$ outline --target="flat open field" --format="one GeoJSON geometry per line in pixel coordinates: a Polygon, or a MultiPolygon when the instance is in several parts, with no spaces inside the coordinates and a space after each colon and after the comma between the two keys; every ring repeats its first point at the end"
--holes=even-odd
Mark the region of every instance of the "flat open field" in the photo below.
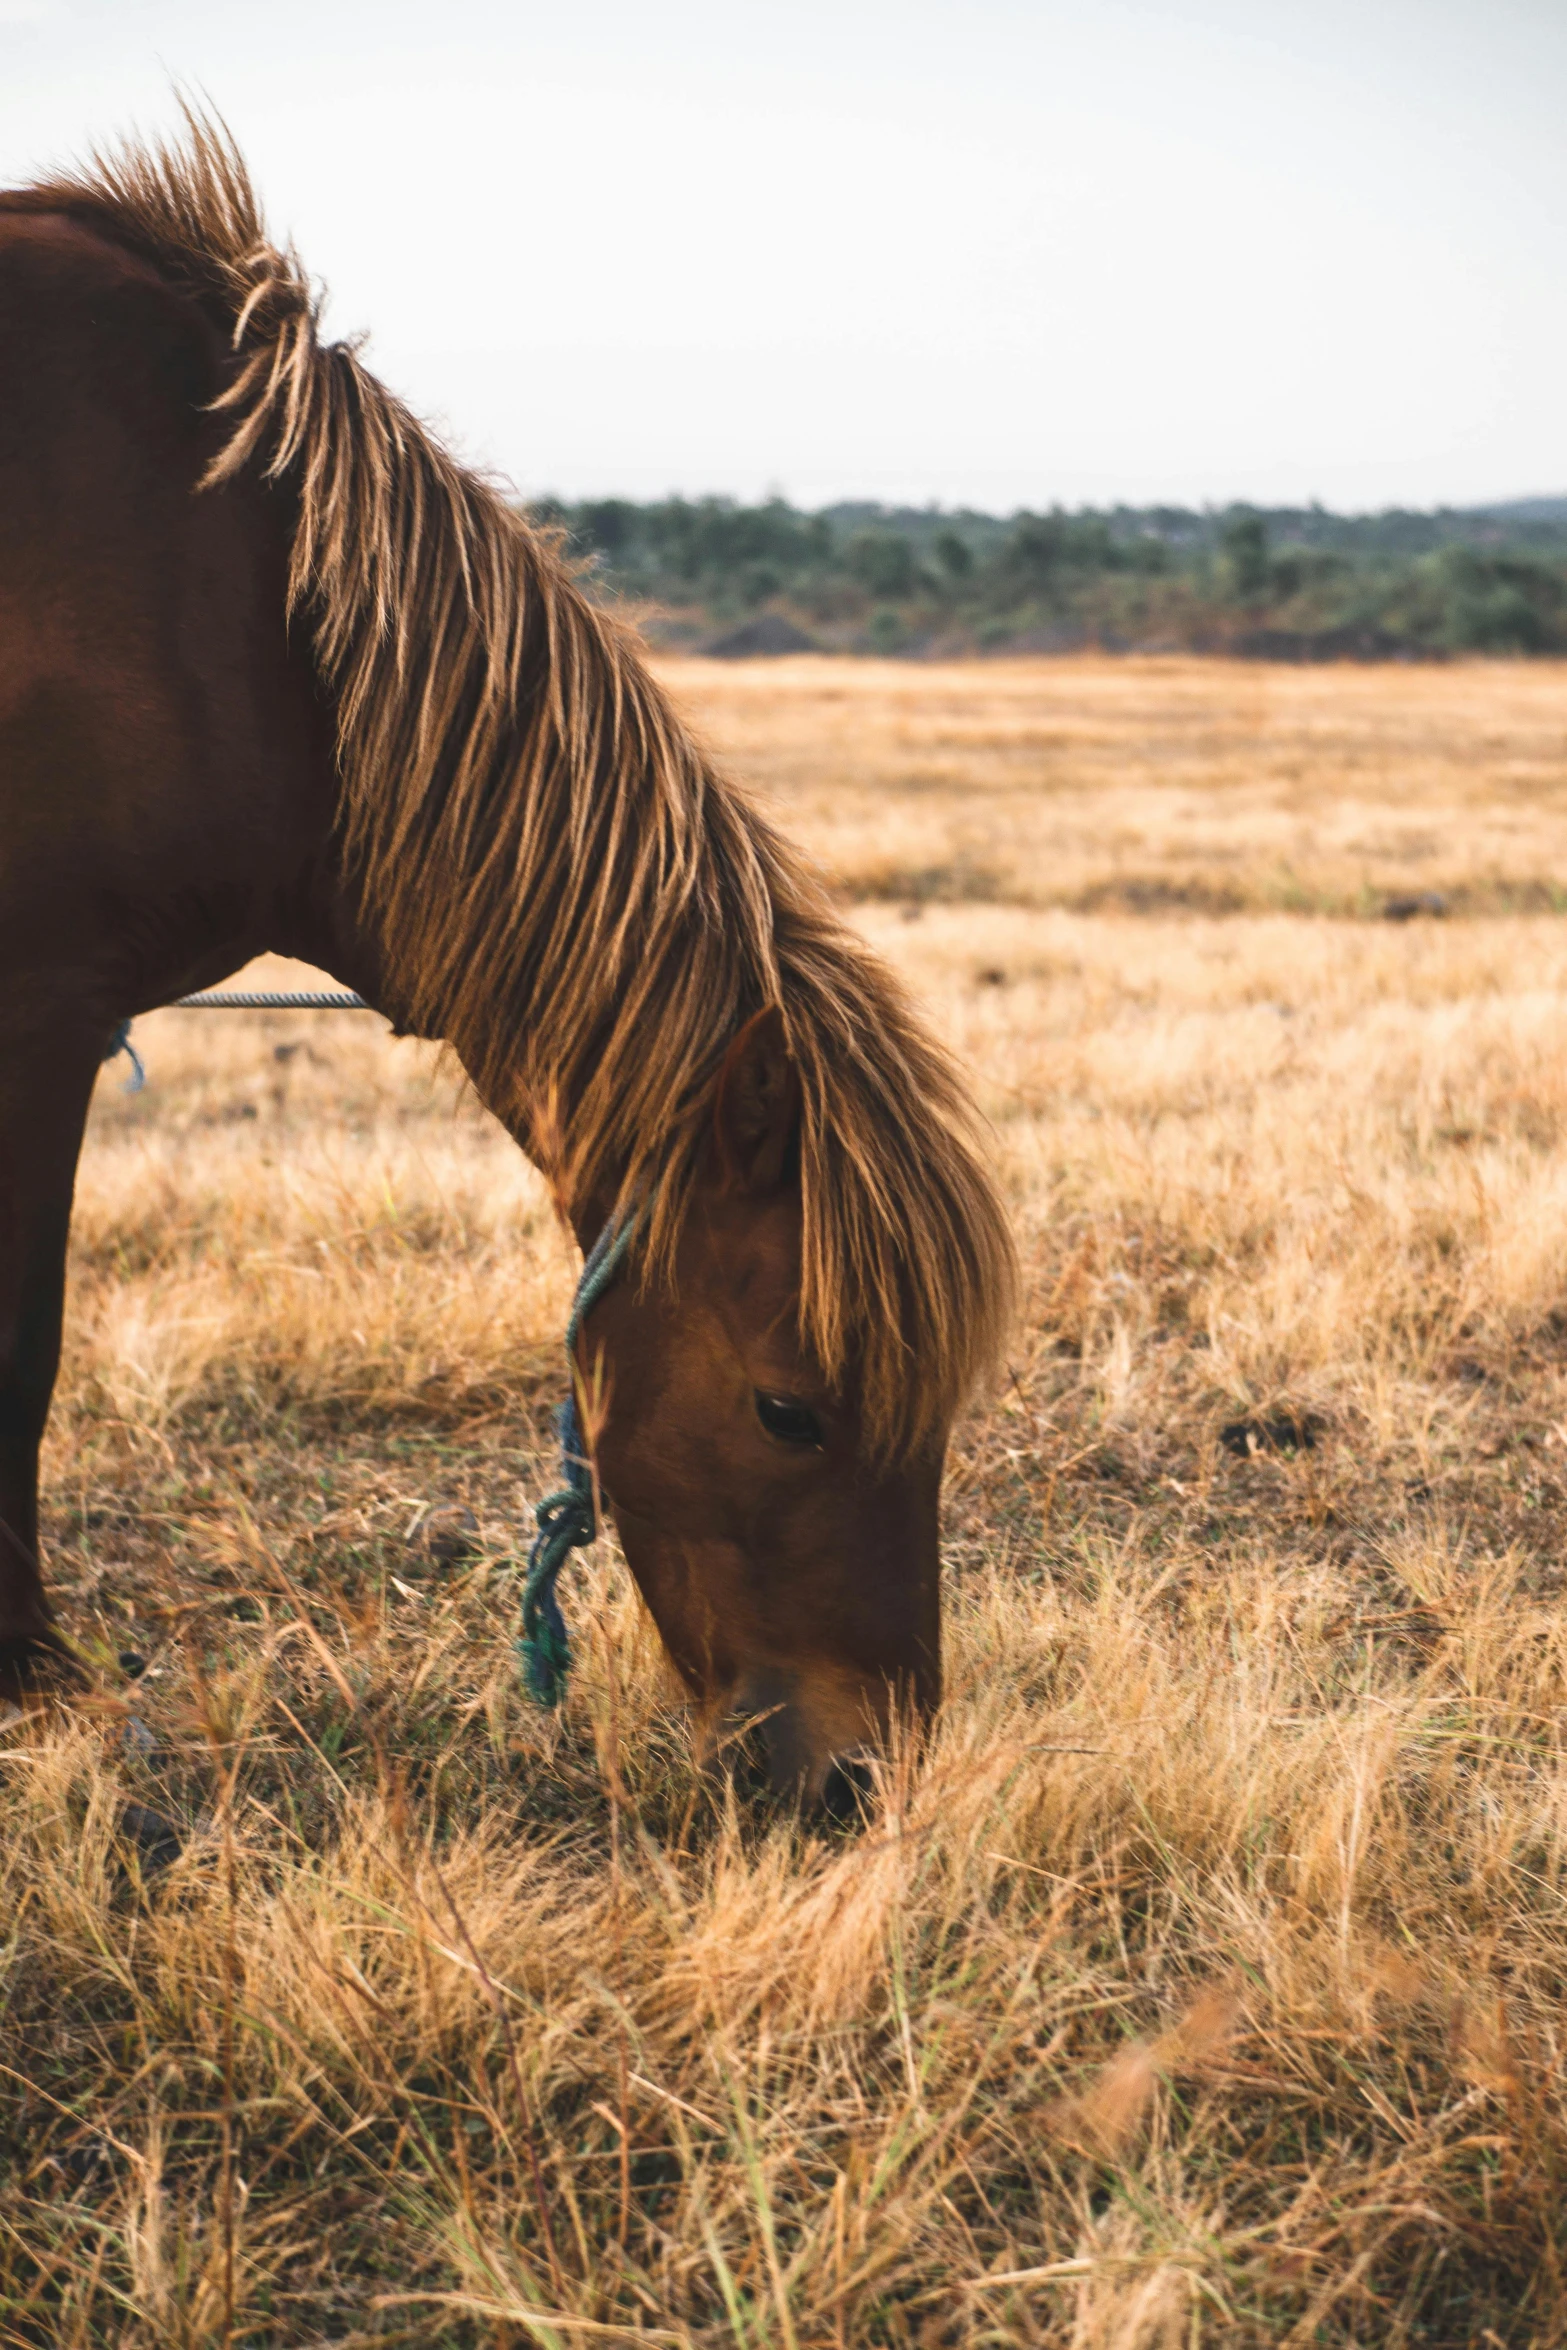
{"type": "Polygon", "coordinates": [[[161,1014],[138,1025],[147,1092],[106,1070],[81,1178],[67,1360],[48,1452],[48,1545],[66,1624],[105,1661],[97,1704],[0,1733],[0,2342],[36,2345],[671,2343],[738,2350],[984,2345],[1560,2343],[1567,2329],[1567,921],[1567,669],[1547,665],[1292,673],[1165,661],[664,668],[706,736],[773,796],[974,1066],[1024,1240],[1029,1298],[1005,1382],[959,1431],[948,1492],[949,1702],[929,1752],[894,1763],[865,1832],[829,1839],[727,1799],[693,1770],[680,1711],[610,1544],[567,1580],[580,1664],[560,1720],[525,1703],[511,1650],[529,1501],[544,1488],[570,1267],[540,1184],[429,1052],[358,1016],[161,1014]],[[126,1831],[127,1802],[180,1822],[177,1859],[126,1831]],[[1447,919],[1376,919],[1385,891],[1444,893],[1447,919]],[[426,1511],[472,1512],[463,1555],[431,1552],[426,1511]]]}
{"type": "Polygon", "coordinates": [[[714,744],[760,785],[850,892],[868,898],[995,901],[1078,909],[1364,912],[1385,893],[1437,889],[1466,911],[1563,910],[1567,905],[1567,747],[1560,665],[1291,669],[1181,659],[1099,660],[942,665],[801,660],[773,663],[665,662],[662,670],[714,744]]]}

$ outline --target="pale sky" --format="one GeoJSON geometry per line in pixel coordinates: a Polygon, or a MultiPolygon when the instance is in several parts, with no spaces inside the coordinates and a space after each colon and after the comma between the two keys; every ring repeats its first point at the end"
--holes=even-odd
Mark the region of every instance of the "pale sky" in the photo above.
{"type": "Polygon", "coordinates": [[[806,505],[846,496],[984,506],[1150,500],[1433,504],[1567,489],[1567,0],[661,0],[442,0],[267,0],[0,0],[0,173],[12,181],[127,129],[168,124],[175,78],[205,89],[242,139],[273,219],[330,289],[333,331],[369,329],[372,363],[463,449],[533,494],[783,493],[806,505]]]}

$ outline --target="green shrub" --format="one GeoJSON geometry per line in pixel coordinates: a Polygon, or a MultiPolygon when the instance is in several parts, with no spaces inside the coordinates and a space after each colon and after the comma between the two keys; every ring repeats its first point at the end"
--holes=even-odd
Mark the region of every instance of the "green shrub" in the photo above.
{"type": "Polygon", "coordinates": [[[1270,568],[1267,524],[1260,514],[1241,511],[1226,521],[1221,532],[1221,551],[1230,589],[1243,602],[1253,602],[1265,595],[1270,584],[1270,568]]]}
{"type": "Polygon", "coordinates": [[[913,547],[906,538],[885,530],[865,530],[852,537],[844,553],[848,569],[872,595],[886,600],[909,596],[915,590],[918,569],[913,547]]]}

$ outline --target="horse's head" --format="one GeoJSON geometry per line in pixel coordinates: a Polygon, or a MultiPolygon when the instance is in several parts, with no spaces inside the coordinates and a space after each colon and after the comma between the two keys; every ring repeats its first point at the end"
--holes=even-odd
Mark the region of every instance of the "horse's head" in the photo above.
{"type": "Polygon", "coordinates": [[[899,1709],[928,1715],[940,1696],[938,1496],[946,1427],[900,1458],[872,1441],[849,1373],[830,1383],[800,1337],[802,1206],[799,1167],[800,1090],[777,1014],[754,1019],[729,1051],[716,1089],[710,1133],[668,1281],[625,1280],[608,1289],[587,1318],[577,1350],[599,1475],[631,1568],[681,1678],[711,1719],[760,1714],[773,1782],[841,1810],[853,1800],[856,1753],[875,1741],[899,1709]]]}

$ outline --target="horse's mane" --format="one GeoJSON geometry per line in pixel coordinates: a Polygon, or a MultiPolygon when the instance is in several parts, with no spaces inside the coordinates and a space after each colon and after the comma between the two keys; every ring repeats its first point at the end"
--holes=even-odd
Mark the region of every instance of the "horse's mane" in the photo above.
{"type": "Polygon", "coordinates": [[[243,159],[222,123],[187,110],[188,138],[178,147],[131,145],[24,196],[95,220],[197,300],[233,350],[233,371],[215,406],[231,427],[203,487],[252,469],[293,500],[290,610],[309,621],[318,670],[336,706],[344,849],[382,933],[405,1021],[451,1041],[484,1099],[523,1134],[565,1204],[648,1202],[647,1262],[667,1269],[698,1166],[722,1055],[750,1014],[778,1004],[802,1086],[803,1338],[831,1379],[856,1366],[872,1439],[899,1451],[939,1427],[996,1353],[1012,1307],[1014,1252],[964,1083],[894,977],[835,913],[798,853],[694,743],[624,629],[584,597],[554,540],[453,457],[361,363],[355,345],[318,339],[318,299],[293,250],[271,243],[243,159]]]}

